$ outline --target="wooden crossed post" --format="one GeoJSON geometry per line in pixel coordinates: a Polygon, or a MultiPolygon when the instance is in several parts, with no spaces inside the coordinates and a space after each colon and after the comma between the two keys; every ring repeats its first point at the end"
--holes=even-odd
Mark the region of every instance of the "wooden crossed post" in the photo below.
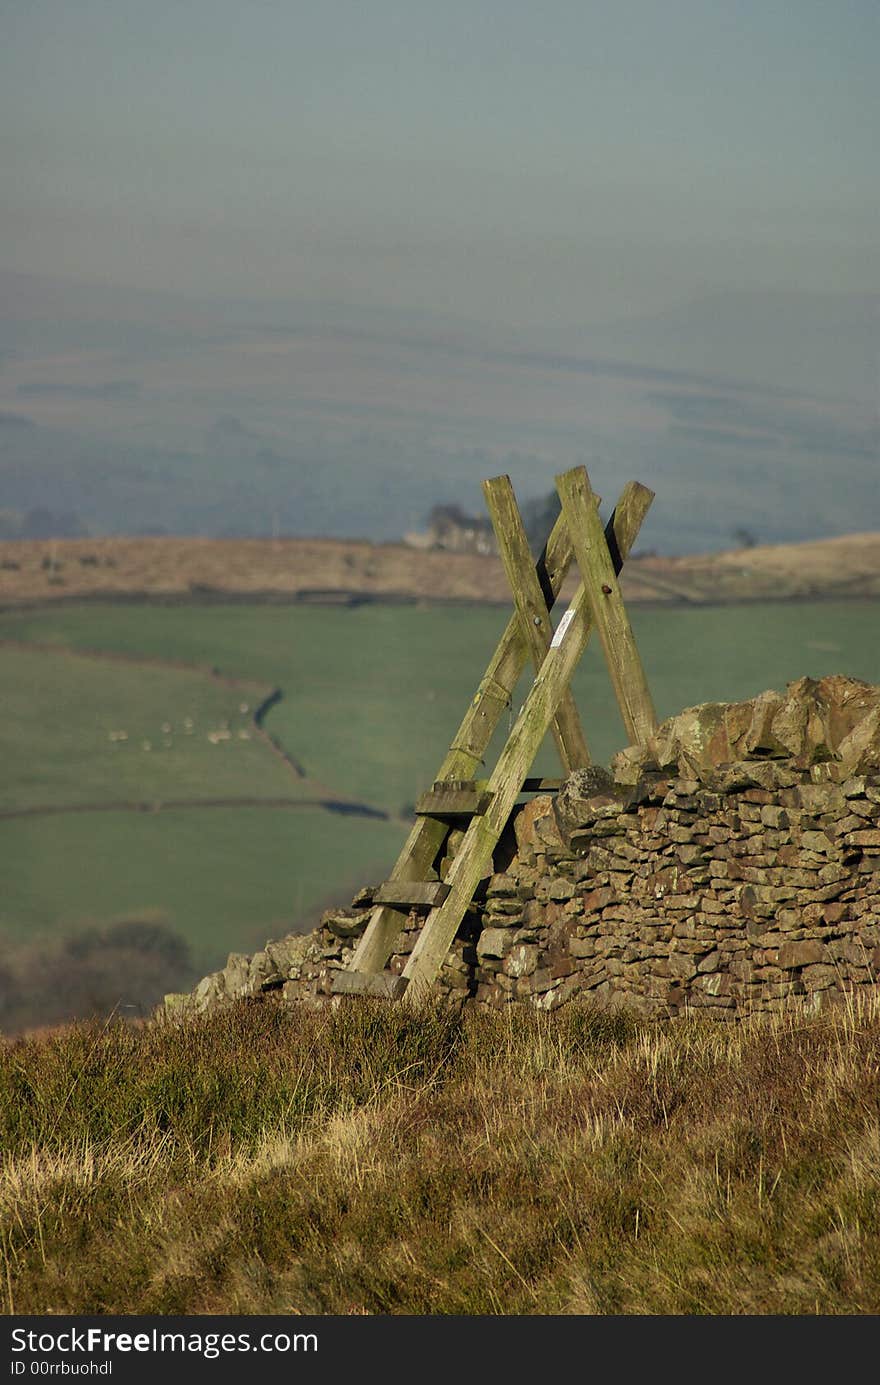
{"type": "Polygon", "coordinates": [[[565,772],[590,764],[586,740],[568,684],[593,629],[597,628],[627,733],[632,743],[644,741],[657,724],[647,683],[617,580],[654,496],[637,482],[628,482],[604,532],[585,467],[578,467],[555,478],[562,508],[538,563],[532,562],[509,477],[485,481],[484,491],[516,608],[438,773],[433,791],[419,799],[416,820],[388,881],[375,893],[373,914],[346,970],[334,973],[332,985],[335,994],[366,994],[395,1000],[411,987],[414,994],[430,986],[438,973],[478,885],[491,866],[492,856],[519,794],[550,785],[525,777],[546,734],[551,727],[565,772]],[[536,669],[535,679],[488,782],[473,778],[530,654],[536,669]],[[405,916],[413,906],[429,910],[402,977],[384,971],[405,916]],[[455,817],[469,822],[445,881],[429,878],[455,817]],[[574,558],[583,578],[554,635],[549,615],[574,558]]]}

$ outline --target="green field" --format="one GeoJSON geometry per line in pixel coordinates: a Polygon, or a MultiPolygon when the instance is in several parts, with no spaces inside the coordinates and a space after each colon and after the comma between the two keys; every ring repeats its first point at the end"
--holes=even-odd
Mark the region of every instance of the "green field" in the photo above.
{"type": "Polygon", "coordinates": [[[250,795],[307,797],[306,785],[253,731],[252,712],[268,691],[259,687],[231,688],[205,673],[79,657],[70,654],[20,651],[0,648],[0,687],[3,691],[3,717],[0,726],[0,760],[3,764],[0,809],[137,800],[153,801],[250,795]]]}
{"type": "MultiPolygon", "coordinates": [[[[10,940],[47,936],[145,910],[161,914],[190,944],[205,967],[221,964],[229,948],[246,950],[291,927],[310,927],[323,903],[343,900],[359,882],[384,878],[406,833],[399,815],[431,781],[507,619],[506,610],[487,607],[126,606],[72,607],[0,614],[0,638],[52,644],[57,653],[0,650],[4,713],[0,741],[4,769],[0,801],[8,810],[42,804],[242,798],[351,799],[389,814],[388,820],[333,814],[320,809],[204,808],[143,813],[74,813],[0,821],[2,887],[0,926],[10,940]],[[242,738],[257,691],[227,686],[204,671],[212,667],[229,676],[283,689],[283,698],[268,714],[265,726],[307,770],[301,780],[261,741],[242,738]],[[69,657],[75,649],[188,662],[195,671],[69,657]],[[227,723],[231,737],[219,744],[206,737],[227,723]],[[128,731],[127,741],[109,740],[118,729],[128,731]]],[[[633,623],[660,718],[703,700],[737,700],[808,674],[844,673],[880,683],[877,604],[830,603],[695,609],[634,610],[633,623]]],[[[598,646],[590,647],[575,678],[575,690],[594,758],[603,763],[626,741],[598,646]]],[[[556,773],[552,744],[547,743],[537,769],[556,773]]],[[[506,730],[528,688],[524,680],[501,732],[506,730]]]]}
{"type": "Polygon", "coordinates": [[[298,919],[305,923],[327,901],[349,898],[364,881],[376,875],[375,865],[394,859],[401,837],[400,826],[377,820],[347,820],[320,811],[270,810],[246,808],[152,813],[72,814],[46,819],[28,817],[1,822],[3,899],[0,927],[9,943],[20,944],[120,918],[159,917],[187,939],[202,972],[223,962],[229,951],[255,951],[270,937],[284,936],[298,919]],[[328,839],[333,833],[339,845],[336,858],[328,839]]]}

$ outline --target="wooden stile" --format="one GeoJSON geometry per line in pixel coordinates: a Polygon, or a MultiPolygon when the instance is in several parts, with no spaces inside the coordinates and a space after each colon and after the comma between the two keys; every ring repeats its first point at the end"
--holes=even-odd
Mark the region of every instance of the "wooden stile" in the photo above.
{"type": "MultiPolygon", "coordinates": [[[[590,763],[585,739],[568,685],[593,624],[608,626],[604,609],[597,615],[597,593],[592,590],[595,569],[619,598],[616,576],[629,553],[654,494],[636,482],[627,483],[604,534],[584,467],[557,479],[564,506],[539,561],[533,565],[508,477],[486,481],[484,488],[517,606],[430,792],[418,801],[419,819],[411,831],[389,879],[377,892],[373,914],[347,971],[333,974],[335,993],[400,996],[409,984],[416,993],[433,982],[501,835],[520,793],[559,788],[562,781],[525,777],[544,736],[552,726],[565,769],[590,763]],[[530,653],[538,673],[489,781],[472,779],[530,653]],[[403,914],[414,904],[431,908],[401,978],[383,971],[400,928],[403,914]],[[575,552],[584,578],[555,635],[551,637],[549,616],[575,552]],[[429,879],[453,818],[464,815],[470,820],[444,883],[429,879]],[[581,526],[585,506],[590,524],[586,546],[572,531],[572,515],[581,526]],[[597,547],[597,528],[605,561],[586,556],[597,547]]],[[[640,695],[626,713],[642,727],[654,712],[640,695]]],[[[617,668],[619,678],[639,659],[632,640],[617,668]]]]}
{"type": "MultiPolygon", "coordinates": [[[[585,585],[581,583],[551,642],[550,648],[489,780],[489,788],[493,796],[485,814],[472,820],[446,878],[451,890],[444,904],[429,913],[402,974],[410,986],[407,995],[417,994],[432,985],[505,826],[532,761],[555,716],[559,702],[586,645],[592,626],[591,604],[585,585]]],[[[612,521],[616,543],[621,557],[627,556],[654,494],[636,483],[637,491],[617,525],[617,511],[612,521]]]]}
{"type": "MultiPolygon", "coordinates": [[[[528,649],[522,634],[518,615],[513,613],[474,697],[467,710],[437,775],[437,781],[469,779],[483,762],[483,757],[501,717],[508,707],[528,656],[528,649]]],[[[449,825],[442,820],[425,816],[419,818],[411,830],[392,870],[389,880],[425,880],[446,837],[449,825]]],[[[380,972],[388,960],[401,923],[400,910],[380,904],[374,911],[352,958],[352,971],[380,972]]],[[[550,608],[556,600],[569,569],[573,552],[565,521],[559,515],[536,567],[538,580],[550,608]]]]}

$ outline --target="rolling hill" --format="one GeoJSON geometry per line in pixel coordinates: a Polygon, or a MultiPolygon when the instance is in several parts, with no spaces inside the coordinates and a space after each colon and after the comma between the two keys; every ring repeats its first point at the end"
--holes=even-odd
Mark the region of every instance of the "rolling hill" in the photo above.
{"type": "MultiPolygon", "coordinates": [[[[154,537],[0,541],[0,608],[95,600],[148,600],[399,601],[436,600],[509,603],[509,593],[500,561],[492,557],[421,550],[404,545],[323,539],[233,540],[154,537]]],[[[880,597],[880,531],[781,545],[761,545],[714,554],[668,557],[647,553],[630,561],[623,574],[624,595],[635,604],[709,604],[763,600],[880,597]]]]}

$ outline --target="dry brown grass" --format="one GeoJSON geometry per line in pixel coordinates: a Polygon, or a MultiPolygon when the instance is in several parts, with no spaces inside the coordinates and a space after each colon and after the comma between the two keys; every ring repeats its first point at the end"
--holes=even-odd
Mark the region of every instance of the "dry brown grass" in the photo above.
{"type": "MultiPolygon", "coordinates": [[[[235,598],[292,600],[329,592],[348,593],[375,599],[438,599],[509,603],[509,591],[500,561],[492,557],[419,550],[402,545],[323,539],[232,540],[163,537],[0,541],[0,605],[48,604],[56,601],[132,597],[165,600],[235,598]]],[[[880,596],[880,533],[866,533],[799,544],[763,546],[741,551],[704,556],[634,558],[624,570],[623,589],[630,603],[710,603],[771,599],[880,596]]],[[[575,589],[572,577],[563,592],[566,600],[575,589]]]]}
{"type": "Polygon", "coordinates": [[[435,1005],[416,1013],[353,1001],[334,1014],[287,1013],[271,1005],[245,1005],[177,1027],[77,1027],[47,1040],[7,1045],[0,1062],[0,1114],[5,1152],[0,1180],[0,1282],[7,1311],[19,1313],[790,1314],[880,1312],[880,1008],[865,1003],[824,1017],[764,1020],[731,1027],[690,1019],[662,1027],[571,1009],[550,1017],[518,1010],[462,1017],[435,1005]]]}

